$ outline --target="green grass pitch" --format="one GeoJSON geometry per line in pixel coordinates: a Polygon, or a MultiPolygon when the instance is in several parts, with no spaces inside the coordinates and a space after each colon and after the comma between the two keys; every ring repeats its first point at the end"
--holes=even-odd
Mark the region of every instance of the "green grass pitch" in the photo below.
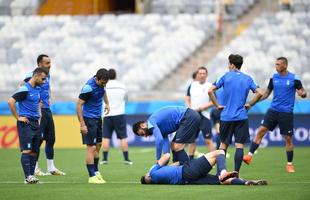
{"type": "MultiPolygon", "coordinates": [[[[135,165],[129,166],[122,164],[122,155],[120,149],[111,149],[109,156],[109,164],[104,166],[100,165],[100,170],[108,184],[100,185],[87,184],[88,177],[84,161],[84,150],[80,149],[56,149],[55,154],[55,162],[57,167],[68,174],[65,176],[53,176],[39,177],[44,184],[34,185],[27,185],[23,184],[23,177],[21,168],[19,151],[16,149],[4,150],[0,150],[0,199],[4,200],[8,199],[12,200],[19,199],[25,200],[29,199],[46,200],[44,199],[67,200],[92,199],[125,199],[129,200],[144,199],[154,199],[158,200],[163,199],[185,199],[189,200],[208,199],[252,199],[267,200],[265,199],[281,200],[310,199],[310,148],[295,148],[295,162],[296,173],[290,174],[285,172],[286,155],[283,147],[277,147],[260,149],[249,167],[243,163],[241,170],[240,177],[247,179],[265,179],[269,181],[269,186],[197,186],[183,185],[179,186],[169,185],[141,185],[139,182],[140,177],[150,168],[154,161],[155,157],[155,153],[154,148],[138,148],[134,147],[130,149],[130,156],[135,165]]],[[[231,157],[227,159],[227,164],[228,170],[233,168],[233,150],[231,147],[230,151],[231,157]]],[[[40,164],[42,169],[46,170],[45,157],[42,153],[40,160],[40,164]]],[[[200,152],[206,149],[203,147],[199,147],[200,152]]]]}

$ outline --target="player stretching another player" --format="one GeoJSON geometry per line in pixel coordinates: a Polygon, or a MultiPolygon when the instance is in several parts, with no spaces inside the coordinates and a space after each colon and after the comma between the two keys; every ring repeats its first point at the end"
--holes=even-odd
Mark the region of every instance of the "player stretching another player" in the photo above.
{"type": "Polygon", "coordinates": [[[106,69],[103,68],[98,70],[95,76],[88,80],[82,89],[77,102],[77,116],[80,123],[80,131],[82,135],[83,144],[87,145],[86,146],[86,165],[89,175],[89,179],[88,183],[101,184],[105,183],[99,171],[98,167],[99,155],[99,151],[101,146],[102,138],[102,100],[105,104],[105,114],[109,114],[109,102],[105,90],[105,86],[109,79],[108,72],[106,69]]]}

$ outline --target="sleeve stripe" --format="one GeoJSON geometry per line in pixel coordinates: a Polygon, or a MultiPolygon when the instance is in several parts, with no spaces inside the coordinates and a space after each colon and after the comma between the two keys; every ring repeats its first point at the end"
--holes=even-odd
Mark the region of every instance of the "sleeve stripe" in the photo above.
{"type": "Polygon", "coordinates": [[[82,89],[81,94],[86,93],[92,92],[92,89],[90,85],[85,85],[82,89]]]}

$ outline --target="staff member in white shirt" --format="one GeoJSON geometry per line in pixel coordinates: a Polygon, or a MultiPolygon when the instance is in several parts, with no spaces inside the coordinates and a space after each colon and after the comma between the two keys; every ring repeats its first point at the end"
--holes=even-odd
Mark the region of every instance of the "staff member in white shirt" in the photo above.
{"type": "MultiPolygon", "coordinates": [[[[210,119],[210,109],[213,105],[209,98],[208,92],[209,88],[213,85],[211,83],[207,81],[208,72],[207,68],[203,67],[199,67],[197,71],[196,79],[192,82],[187,91],[187,96],[186,94],[185,100],[186,106],[195,110],[200,114],[201,118],[200,131],[202,132],[204,139],[209,151],[213,151],[214,147],[212,139],[212,131],[210,119]]],[[[196,149],[196,144],[192,142],[189,146],[188,152],[191,159],[194,158],[194,154],[196,149]]],[[[198,133],[197,132],[197,136],[196,139],[198,137],[198,133]]]]}
{"type": "Polygon", "coordinates": [[[100,164],[108,164],[108,156],[109,146],[113,131],[115,130],[117,137],[120,141],[121,147],[123,152],[124,160],[124,164],[131,165],[134,163],[129,159],[128,151],[127,132],[126,126],[125,109],[125,102],[127,98],[127,90],[124,84],[116,80],[116,71],[113,69],[109,69],[109,81],[106,86],[106,90],[109,101],[110,107],[110,111],[108,115],[104,116],[103,121],[103,159],[100,164]]]}

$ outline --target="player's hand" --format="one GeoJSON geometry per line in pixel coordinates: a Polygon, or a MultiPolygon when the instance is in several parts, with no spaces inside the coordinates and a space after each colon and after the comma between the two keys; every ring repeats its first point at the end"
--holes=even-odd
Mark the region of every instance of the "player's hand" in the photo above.
{"type": "Polygon", "coordinates": [[[29,120],[25,117],[18,117],[18,121],[25,123],[29,123],[29,120]]]}
{"type": "Polygon", "coordinates": [[[220,105],[216,107],[218,108],[217,109],[220,111],[222,111],[223,110],[225,106],[220,105]]]}
{"type": "Polygon", "coordinates": [[[88,129],[86,125],[81,125],[80,128],[80,132],[83,134],[87,134],[88,133],[88,129]]]}
{"type": "Polygon", "coordinates": [[[252,107],[249,103],[245,104],[244,107],[245,107],[247,111],[252,107]]]}
{"type": "Polygon", "coordinates": [[[104,111],[104,115],[110,114],[109,113],[110,109],[109,105],[105,105],[104,111]]]}

